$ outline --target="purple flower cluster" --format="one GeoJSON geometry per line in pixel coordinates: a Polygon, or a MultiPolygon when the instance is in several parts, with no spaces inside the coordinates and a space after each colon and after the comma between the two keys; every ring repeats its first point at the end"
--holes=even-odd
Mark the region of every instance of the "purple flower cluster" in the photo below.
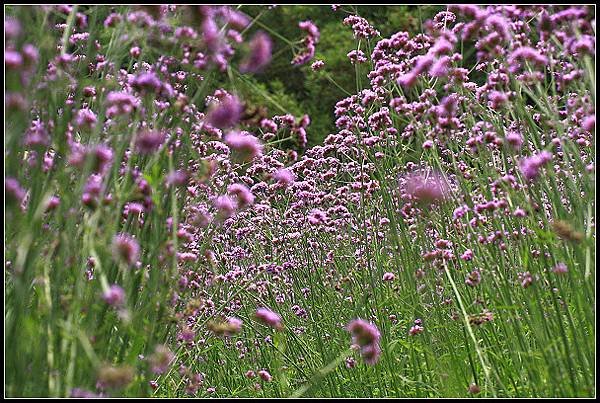
{"type": "Polygon", "coordinates": [[[256,309],[255,317],[257,320],[266,325],[274,328],[277,330],[282,330],[283,326],[281,317],[276,313],[265,307],[256,309]]]}
{"type": "Polygon", "coordinates": [[[519,163],[519,167],[524,178],[529,181],[536,179],[540,173],[540,169],[545,165],[552,160],[552,153],[545,150],[539,153],[523,159],[519,163]]]}
{"type": "Polygon", "coordinates": [[[225,136],[225,142],[232,152],[234,157],[242,161],[249,161],[261,155],[263,148],[258,139],[254,136],[247,132],[232,131],[225,136]]]}
{"type": "Polygon", "coordinates": [[[352,334],[352,343],[359,347],[361,356],[365,362],[370,365],[374,365],[378,362],[381,351],[379,344],[381,334],[375,325],[361,319],[353,319],[347,326],[347,330],[352,334]]]}
{"type": "Polygon", "coordinates": [[[240,71],[243,73],[255,73],[260,72],[270,63],[272,55],[272,42],[269,36],[263,32],[257,32],[251,40],[249,44],[249,54],[240,65],[240,71]]]}
{"type": "Polygon", "coordinates": [[[124,233],[119,233],[113,238],[112,249],[115,260],[124,262],[130,266],[134,265],[138,261],[140,254],[140,248],[139,244],[135,238],[128,234],[124,233]]]}
{"type": "Polygon", "coordinates": [[[314,57],[316,46],[320,38],[320,34],[319,30],[315,24],[311,20],[299,22],[299,26],[301,30],[306,31],[306,35],[302,41],[302,51],[295,56],[291,62],[291,64],[296,65],[302,65],[308,62],[314,57]]]}
{"type": "Polygon", "coordinates": [[[373,38],[380,35],[379,31],[372,27],[367,20],[357,15],[350,15],[343,20],[343,24],[346,25],[351,26],[355,38],[361,38],[366,39],[373,38]]]}

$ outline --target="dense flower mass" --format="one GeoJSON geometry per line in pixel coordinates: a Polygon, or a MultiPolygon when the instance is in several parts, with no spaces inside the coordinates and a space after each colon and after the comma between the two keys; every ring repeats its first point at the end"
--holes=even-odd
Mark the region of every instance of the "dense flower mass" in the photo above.
{"type": "Polygon", "coordinates": [[[594,395],[595,324],[595,10],[592,6],[468,5],[398,7],[397,18],[382,22],[376,6],[301,6],[151,5],[109,7],[85,5],[9,6],[5,18],[5,262],[7,395],[22,397],[183,397],[450,397],[469,396],[588,397],[594,395]],[[314,109],[304,110],[284,90],[313,75],[319,91],[338,94],[328,131],[313,112],[324,107],[320,99],[313,99],[314,109]],[[280,32],[268,25],[272,18],[302,17],[280,32]],[[353,47],[336,46],[342,37],[353,43],[353,47]],[[343,62],[352,77],[335,69],[343,62]]]}

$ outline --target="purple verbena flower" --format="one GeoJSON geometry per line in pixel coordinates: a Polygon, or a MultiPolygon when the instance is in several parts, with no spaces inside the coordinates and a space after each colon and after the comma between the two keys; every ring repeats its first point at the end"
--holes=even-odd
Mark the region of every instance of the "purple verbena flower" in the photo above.
{"type": "Polygon", "coordinates": [[[243,106],[236,96],[228,96],[217,103],[213,104],[207,115],[207,120],[209,124],[220,129],[224,129],[232,127],[237,124],[243,111],[243,106]]]}
{"type": "Polygon", "coordinates": [[[140,248],[139,244],[135,238],[128,234],[124,233],[118,233],[113,239],[112,246],[113,256],[115,260],[122,261],[126,263],[130,266],[136,263],[139,258],[140,254],[140,248]]]}
{"type": "Polygon", "coordinates": [[[102,297],[105,302],[110,305],[114,307],[118,307],[123,305],[125,301],[125,291],[119,285],[113,284],[104,292],[102,297]]]}
{"type": "Polygon", "coordinates": [[[270,63],[272,55],[272,42],[270,38],[266,33],[259,31],[254,35],[249,44],[250,50],[248,56],[244,59],[240,65],[240,72],[245,73],[256,73],[261,71],[270,63]]]}
{"type": "Polygon", "coordinates": [[[258,308],[255,314],[255,318],[261,322],[266,325],[274,328],[277,330],[282,330],[283,328],[281,317],[276,313],[267,308],[258,308]]]}

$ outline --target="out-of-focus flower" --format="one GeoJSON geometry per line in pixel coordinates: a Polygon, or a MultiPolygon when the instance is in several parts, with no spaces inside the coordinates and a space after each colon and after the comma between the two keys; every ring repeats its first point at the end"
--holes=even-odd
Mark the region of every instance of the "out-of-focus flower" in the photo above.
{"type": "Polygon", "coordinates": [[[265,325],[275,328],[277,330],[282,330],[283,326],[281,318],[278,314],[267,308],[258,308],[255,314],[255,318],[265,325]]]}
{"type": "Polygon", "coordinates": [[[126,263],[131,266],[136,263],[139,258],[140,252],[140,248],[139,244],[135,238],[128,234],[121,233],[116,235],[113,239],[112,245],[113,257],[117,260],[122,261],[126,263]]]}
{"type": "Polygon", "coordinates": [[[169,348],[164,345],[160,344],[155,347],[153,354],[149,357],[148,361],[150,365],[151,372],[158,375],[164,373],[172,362],[175,356],[174,355],[169,348]]]}
{"type": "Polygon", "coordinates": [[[129,366],[116,366],[106,365],[101,367],[98,373],[96,386],[100,389],[119,389],[123,388],[131,383],[135,375],[135,372],[133,368],[129,366]]]}
{"type": "Polygon", "coordinates": [[[125,301],[125,291],[118,285],[114,284],[109,287],[107,291],[104,292],[102,297],[104,301],[108,304],[112,306],[118,307],[123,305],[125,301]]]}
{"type": "Polygon", "coordinates": [[[135,141],[136,150],[141,154],[152,154],[158,150],[165,140],[165,134],[161,131],[151,130],[147,130],[138,134],[135,141]]]}
{"type": "Polygon", "coordinates": [[[418,173],[410,174],[405,178],[404,191],[411,199],[428,204],[445,200],[449,192],[449,187],[443,176],[434,172],[429,174],[422,174],[418,173]]]}
{"type": "Polygon", "coordinates": [[[546,150],[527,158],[522,159],[519,163],[519,167],[525,179],[529,181],[536,179],[539,175],[541,167],[546,164],[552,160],[552,153],[546,150]]]}
{"type": "Polygon", "coordinates": [[[353,319],[347,326],[347,330],[352,334],[352,343],[358,346],[362,357],[368,365],[373,365],[378,361],[381,351],[379,344],[381,334],[375,325],[362,319],[353,319]]]}
{"type": "Polygon", "coordinates": [[[245,73],[256,73],[262,71],[270,63],[272,55],[272,42],[270,38],[266,33],[259,31],[254,35],[249,44],[250,50],[248,55],[240,65],[240,72],[245,73]]]}
{"type": "Polygon", "coordinates": [[[288,169],[283,168],[278,170],[277,170],[273,176],[274,179],[281,185],[285,187],[290,185],[295,181],[295,177],[293,173],[293,172],[288,169]]]}
{"type": "Polygon", "coordinates": [[[236,96],[227,96],[219,102],[212,105],[207,115],[207,120],[210,125],[221,129],[230,128],[237,124],[243,111],[243,106],[236,96]]]}
{"type": "Polygon", "coordinates": [[[249,161],[258,156],[262,153],[262,146],[256,137],[246,132],[240,132],[234,131],[226,135],[225,142],[227,145],[233,152],[235,158],[242,161],[249,161]]]}

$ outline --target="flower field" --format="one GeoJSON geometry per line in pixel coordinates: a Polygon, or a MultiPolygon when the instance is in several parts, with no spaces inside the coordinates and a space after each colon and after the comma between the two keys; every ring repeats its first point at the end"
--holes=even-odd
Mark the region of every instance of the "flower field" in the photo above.
{"type": "MultiPolygon", "coordinates": [[[[314,6],[315,12],[339,19],[337,29],[352,37],[353,48],[343,54],[356,86],[347,89],[321,49],[328,32],[304,17],[291,21],[296,37],[286,37],[269,26],[269,16],[281,8],[294,15],[295,6],[88,5],[5,6],[5,211],[4,234],[5,397],[387,397],[410,398],[477,397],[595,397],[595,6],[438,6],[430,19],[419,5],[411,9],[419,29],[385,34],[354,5],[314,6]],[[321,92],[341,91],[345,94],[327,114],[335,131],[314,134],[310,113],[293,114],[264,84],[284,57],[288,70],[328,80],[321,92]]],[[[318,97],[304,101],[322,107],[318,97]]]]}

